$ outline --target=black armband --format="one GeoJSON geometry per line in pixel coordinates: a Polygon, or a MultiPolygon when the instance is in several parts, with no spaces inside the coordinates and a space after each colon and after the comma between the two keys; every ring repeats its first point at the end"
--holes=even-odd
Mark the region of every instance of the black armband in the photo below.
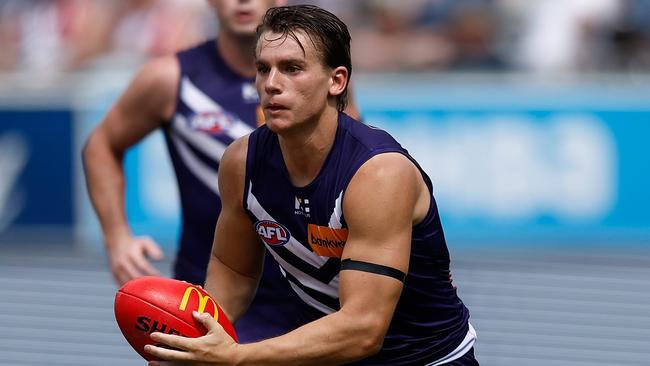
{"type": "Polygon", "coordinates": [[[378,274],[394,278],[400,281],[400,282],[404,282],[406,275],[405,273],[397,269],[390,267],[382,265],[366,262],[353,260],[349,258],[341,260],[341,270],[355,270],[378,274]]]}

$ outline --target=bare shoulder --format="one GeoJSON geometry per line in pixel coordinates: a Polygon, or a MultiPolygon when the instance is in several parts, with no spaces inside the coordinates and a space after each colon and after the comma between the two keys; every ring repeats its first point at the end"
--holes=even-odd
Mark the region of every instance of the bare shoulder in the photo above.
{"type": "Polygon", "coordinates": [[[175,107],[179,80],[180,78],[180,66],[177,59],[174,55],[170,55],[152,59],[142,66],[132,81],[124,95],[125,102],[135,108],[140,108],[151,111],[156,111],[160,119],[167,120],[172,116],[175,107]]]}
{"type": "Polygon", "coordinates": [[[219,168],[219,187],[223,203],[226,204],[233,199],[239,200],[243,195],[246,167],[246,162],[248,147],[248,135],[236,140],[228,146],[222,157],[219,168]]]}
{"type": "Polygon", "coordinates": [[[392,182],[400,184],[412,184],[416,185],[421,178],[417,168],[412,161],[403,154],[395,152],[396,153],[385,153],[379,154],[371,158],[361,166],[353,178],[351,185],[355,181],[363,181],[367,184],[374,183],[382,183],[386,184],[392,182]]]}
{"type": "Polygon", "coordinates": [[[346,191],[343,208],[349,225],[359,224],[366,227],[369,220],[379,223],[395,223],[395,217],[399,217],[405,220],[404,224],[409,227],[425,215],[428,204],[428,189],[422,175],[414,163],[407,157],[400,153],[382,153],[371,158],[362,165],[353,177],[346,191]]]}
{"type": "Polygon", "coordinates": [[[220,169],[229,169],[240,170],[245,168],[245,162],[247,157],[249,134],[236,140],[228,146],[223,155],[220,166],[220,169]]]}
{"type": "Polygon", "coordinates": [[[147,83],[151,83],[151,86],[156,86],[166,88],[176,88],[180,77],[180,66],[177,58],[173,55],[169,55],[151,59],[143,65],[138,74],[136,80],[140,80],[147,83]]]}
{"type": "Polygon", "coordinates": [[[177,86],[180,72],[179,66],[175,56],[167,56],[154,59],[144,64],[131,81],[127,88],[109,110],[99,126],[95,135],[106,138],[114,149],[122,151],[138,142],[145,136],[171,119],[176,107],[177,86]]]}

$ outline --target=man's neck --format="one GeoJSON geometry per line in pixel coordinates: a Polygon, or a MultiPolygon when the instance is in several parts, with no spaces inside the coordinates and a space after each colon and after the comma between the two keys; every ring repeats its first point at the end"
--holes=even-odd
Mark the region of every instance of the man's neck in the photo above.
{"type": "Polygon", "coordinates": [[[253,36],[249,37],[238,37],[225,33],[220,33],[217,39],[216,45],[223,60],[230,69],[241,76],[249,78],[254,77],[256,72],[254,58],[255,39],[253,36]]]}
{"type": "Polygon", "coordinates": [[[308,128],[289,135],[279,136],[280,145],[284,160],[292,183],[297,187],[304,187],[313,181],[321,170],[326,159],[333,146],[338,125],[338,112],[335,110],[331,111],[322,116],[320,121],[313,124],[313,128],[308,128]]]}

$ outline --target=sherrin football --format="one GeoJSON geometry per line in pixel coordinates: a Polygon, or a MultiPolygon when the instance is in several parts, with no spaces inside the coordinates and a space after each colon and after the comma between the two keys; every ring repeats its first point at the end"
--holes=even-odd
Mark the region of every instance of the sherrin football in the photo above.
{"type": "Polygon", "coordinates": [[[192,315],[192,311],[205,312],[211,314],[230,336],[237,342],[235,330],[223,311],[213,299],[199,286],[182,281],[161,277],[148,276],[132,280],[123,285],[117,292],[114,304],[114,311],[117,322],[122,333],[131,346],[146,360],[155,360],[155,357],[144,351],[144,346],[148,344],[154,344],[150,337],[151,332],[157,332],[180,335],[188,337],[199,337],[205,335],[207,331],[202,324],[194,319],[192,315]]]}

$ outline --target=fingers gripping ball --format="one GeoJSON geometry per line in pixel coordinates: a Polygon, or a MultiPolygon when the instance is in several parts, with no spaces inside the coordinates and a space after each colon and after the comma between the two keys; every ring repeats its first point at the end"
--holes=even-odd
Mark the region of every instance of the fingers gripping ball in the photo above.
{"type": "Polygon", "coordinates": [[[223,311],[218,305],[201,287],[182,281],[167,278],[147,276],[132,280],[128,282],[118,290],[115,298],[114,309],[116,319],[121,332],[132,347],[146,360],[155,360],[152,355],[144,351],[144,346],[148,344],[154,344],[150,337],[150,333],[157,332],[180,335],[187,337],[200,337],[207,333],[205,327],[191,316],[193,311],[206,312],[212,315],[215,319],[233,339],[237,341],[235,330],[223,311]]]}

